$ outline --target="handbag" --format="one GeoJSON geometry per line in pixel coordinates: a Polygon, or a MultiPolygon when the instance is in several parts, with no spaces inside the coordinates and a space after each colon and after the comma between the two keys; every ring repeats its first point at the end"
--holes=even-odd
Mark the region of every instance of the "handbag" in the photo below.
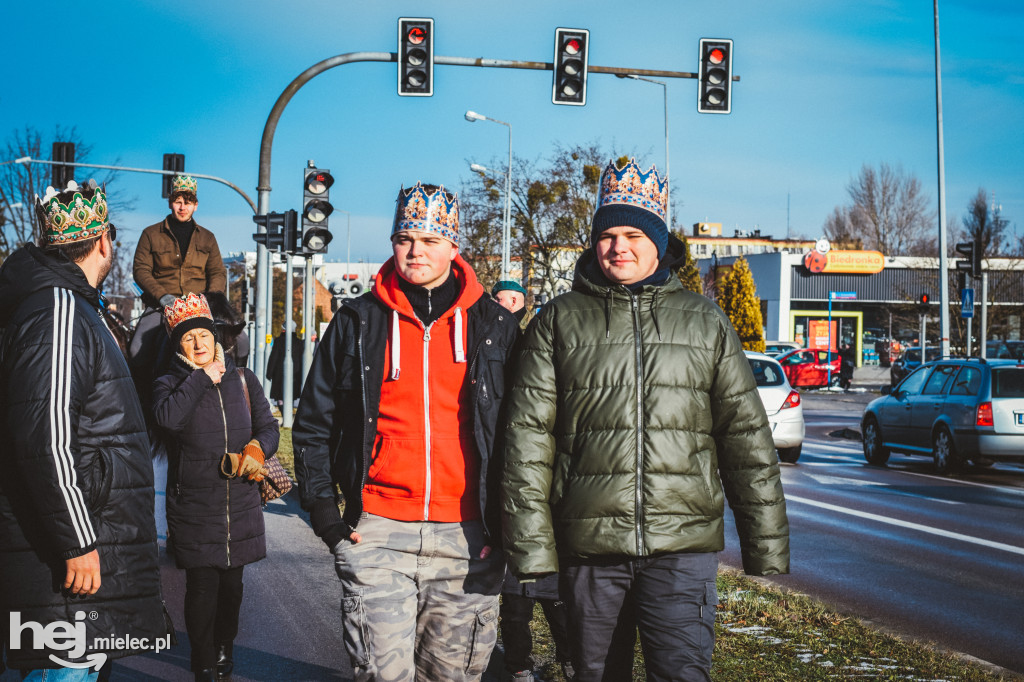
{"type": "MultiPolygon", "coordinates": [[[[271,501],[283,496],[291,490],[294,484],[275,454],[264,459],[264,478],[258,483],[260,491],[261,501],[264,506],[271,501]]],[[[244,397],[251,416],[252,410],[249,392],[243,369],[237,369],[242,384],[244,397]]]]}

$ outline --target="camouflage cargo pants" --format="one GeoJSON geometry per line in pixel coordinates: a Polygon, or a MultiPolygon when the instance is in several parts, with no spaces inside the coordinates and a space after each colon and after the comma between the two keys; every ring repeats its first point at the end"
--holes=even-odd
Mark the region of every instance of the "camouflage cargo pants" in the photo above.
{"type": "Polygon", "coordinates": [[[345,645],[353,665],[356,680],[388,682],[422,680],[445,682],[481,679],[497,637],[498,597],[504,573],[503,554],[495,549],[487,559],[478,558],[485,542],[482,522],[445,523],[396,521],[373,515],[364,515],[357,528],[363,539],[358,545],[345,540],[336,550],[336,569],[342,584],[342,613],[345,645]]]}

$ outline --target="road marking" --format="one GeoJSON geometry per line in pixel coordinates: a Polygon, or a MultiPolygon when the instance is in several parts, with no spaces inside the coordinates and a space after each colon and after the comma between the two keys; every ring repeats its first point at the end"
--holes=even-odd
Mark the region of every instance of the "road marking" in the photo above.
{"type": "Polygon", "coordinates": [[[873,520],[882,523],[902,527],[952,539],[1000,550],[1024,556],[1024,548],[974,537],[941,529],[864,512],[791,495],[786,495],[786,500],[810,505],[836,512],[873,520]]]}
{"type": "MultiPolygon", "coordinates": [[[[808,472],[807,476],[818,483],[824,485],[847,486],[851,488],[862,487],[874,488],[890,494],[911,497],[949,505],[961,505],[966,503],[959,501],[939,498],[924,494],[906,491],[893,488],[891,484],[883,482],[859,479],[841,476],[825,475],[808,472]]],[[[830,465],[834,467],[842,465],[830,465]]]]}

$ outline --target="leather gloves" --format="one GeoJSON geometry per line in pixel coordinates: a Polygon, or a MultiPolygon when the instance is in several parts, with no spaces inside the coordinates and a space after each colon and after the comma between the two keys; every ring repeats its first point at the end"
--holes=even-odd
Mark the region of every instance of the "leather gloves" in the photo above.
{"type": "Polygon", "coordinates": [[[265,456],[258,441],[254,439],[244,446],[242,453],[226,453],[222,458],[220,466],[222,474],[229,478],[243,476],[252,481],[258,482],[263,480],[267,472],[264,466],[265,456]]]}

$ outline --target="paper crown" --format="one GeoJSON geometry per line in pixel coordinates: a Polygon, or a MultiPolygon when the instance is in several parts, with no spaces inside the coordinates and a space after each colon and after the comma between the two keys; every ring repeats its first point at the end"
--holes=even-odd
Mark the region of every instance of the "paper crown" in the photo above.
{"type": "Polygon", "coordinates": [[[43,198],[36,197],[37,205],[45,223],[43,227],[43,236],[46,243],[52,245],[68,244],[93,238],[103,234],[109,229],[107,201],[103,189],[96,187],[82,188],[72,179],[62,192],[48,186],[43,198]],[[67,203],[62,203],[59,194],[73,192],[67,203]],[[87,189],[93,189],[93,196],[87,200],[83,193],[87,189]]]}
{"type": "Polygon", "coordinates": [[[396,212],[393,225],[392,235],[402,231],[415,230],[434,233],[458,245],[459,217],[458,195],[454,194],[449,198],[443,186],[438,187],[432,194],[419,182],[407,191],[403,187],[398,194],[396,212]]]}
{"type": "Polygon", "coordinates": [[[191,176],[185,175],[175,175],[172,179],[171,185],[172,193],[183,192],[188,192],[197,197],[197,180],[191,176]]]}
{"type": "Polygon", "coordinates": [[[654,165],[644,174],[633,157],[623,168],[619,169],[612,160],[602,174],[598,208],[608,205],[627,205],[644,209],[658,216],[663,221],[667,221],[668,179],[661,180],[654,165]]]}
{"type": "Polygon", "coordinates": [[[190,293],[184,298],[176,298],[172,304],[164,308],[164,317],[163,321],[168,334],[173,336],[175,329],[191,320],[196,322],[185,325],[191,328],[198,326],[204,326],[212,330],[214,322],[212,313],[205,296],[201,294],[190,293]],[[202,321],[208,321],[208,325],[202,321]]]}

